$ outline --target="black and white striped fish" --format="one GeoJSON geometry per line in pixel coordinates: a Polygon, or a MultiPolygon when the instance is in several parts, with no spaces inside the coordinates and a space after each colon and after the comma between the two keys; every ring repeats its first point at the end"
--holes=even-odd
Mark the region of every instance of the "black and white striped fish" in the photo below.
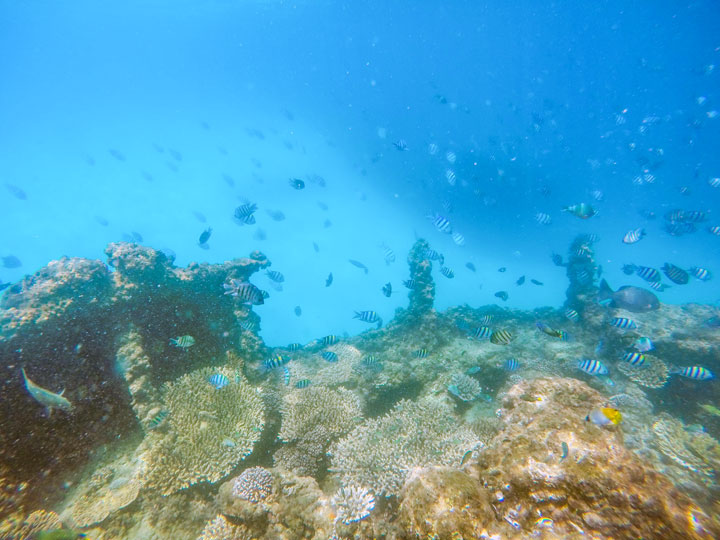
{"type": "Polygon", "coordinates": [[[512,341],[513,337],[509,331],[505,330],[498,330],[493,332],[490,338],[491,343],[501,345],[508,345],[512,341]]]}
{"type": "Polygon", "coordinates": [[[320,355],[327,361],[333,363],[338,361],[338,357],[336,353],[332,351],[325,351],[320,355]]]}
{"type": "Polygon", "coordinates": [[[552,223],[552,219],[550,215],[546,213],[540,212],[539,212],[535,214],[535,220],[538,224],[543,225],[549,225],[552,223]]]}
{"type": "Polygon", "coordinates": [[[689,277],[688,273],[684,270],[670,263],[666,263],[662,268],[663,273],[673,282],[677,284],[687,284],[689,281],[689,277]]]}
{"type": "Polygon", "coordinates": [[[624,236],[622,241],[626,244],[633,244],[637,242],[643,238],[646,234],[643,228],[639,228],[634,230],[628,231],[624,236]]]}
{"type": "Polygon", "coordinates": [[[444,256],[435,250],[433,249],[426,249],[423,254],[425,258],[431,261],[439,261],[441,265],[444,264],[444,256]]]}
{"type": "Polygon", "coordinates": [[[653,289],[659,292],[662,292],[671,286],[664,284],[659,281],[649,282],[649,286],[653,289]]]}
{"type": "Polygon", "coordinates": [[[616,328],[627,329],[637,329],[637,323],[631,319],[622,317],[616,317],[611,319],[610,324],[616,328]]]}
{"type": "Polygon", "coordinates": [[[645,355],[641,353],[637,352],[627,352],[622,356],[622,360],[636,367],[639,367],[643,365],[645,361],[645,355]]]}
{"type": "Polygon", "coordinates": [[[416,285],[416,281],[413,279],[407,279],[409,280],[404,280],[403,283],[404,286],[409,289],[414,289],[416,285]]]}
{"type": "Polygon", "coordinates": [[[690,267],[690,273],[697,279],[702,281],[706,281],[712,278],[711,272],[706,269],[699,267],[690,267]]]}
{"type": "Polygon", "coordinates": [[[436,213],[437,214],[427,216],[431,221],[436,229],[440,232],[452,234],[452,227],[450,221],[445,217],[441,215],[436,213]]]}
{"type": "Polygon", "coordinates": [[[270,370],[279,367],[283,366],[289,362],[290,362],[291,358],[287,356],[281,354],[277,354],[269,358],[264,363],[265,368],[270,370]]]}
{"type": "Polygon", "coordinates": [[[243,219],[248,217],[252,215],[257,209],[257,205],[253,203],[249,203],[237,207],[234,212],[234,217],[237,219],[242,221],[243,219]]]}
{"type": "Polygon", "coordinates": [[[336,344],[339,340],[339,338],[335,335],[328,335],[321,338],[317,341],[323,346],[326,346],[336,344]]]}
{"type": "Polygon", "coordinates": [[[674,369],[670,371],[670,374],[675,374],[680,375],[684,377],[689,378],[696,380],[710,380],[714,378],[714,374],[709,370],[701,366],[693,366],[687,367],[674,369]]]}
{"type": "Polygon", "coordinates": [[[504,369],[507,371],[515,371],[520,368],[520,364],[518,360],[514,358],[510,358],[505,361],[504,365],[504,369]]]}
{"type": "Polygon", "coordinates": [[[719,236],[720,236],[720,226],[719,226],[715,225],[717,226],[712,226],[708,228],[708,232],[709,232],[714,235],[719,236]]]}
{"type": "Polygon", "coordinates": [[[450,279],[454,278],[454,271],[448,267],[442,266],[440,270],[441,273],[445,276],[450,279]]]}
{"type": "Polygon", "coordinates": [[[223,287],[226,295],[231,295],[240,299],[243,303],[257,305],[263,305],[265,296],[262,291],[253,284],[236,279],[230,279],[230,283],[223,283],[223,287]]]}
{"type": "Polygon", "coordinates": [[[480,326],[473,331],[472,335],[477,339],[489,339],[492,335],[492,330],[487,326],[480,326]]]}
{"type": "Polygon", "coordinates": [[[577,365],[578,368],[588,374],[593,375],[607,375],[609,372],[606,366],[601,362],[597,360],[593,359],[581,359],[583,360],[578,360],[577,365]]]}
{"type": "Polygon", "coordinates": [[[271,280],[276,283],[281,283],[285,281],[284,275],[278,271],[276,271],[268,269],[267,271],[266,269],[266,274],[270,280],[271,280]]]}
{"type": "Polygon", "coordinates": [[[374,311],[368,310],[370,311],[355,311],[354,319],[358,319],[364,322],[371,323],[375,323],[381,320],[378,314],[374,311]]]}
{"type": "Polygon", "coordinates": [[[395,262],[396,258],[395,252],[384,243],[380,245],[383,250],[383,256],[385,261],[387,265],[392,264],[390,263],[395,262]]]}

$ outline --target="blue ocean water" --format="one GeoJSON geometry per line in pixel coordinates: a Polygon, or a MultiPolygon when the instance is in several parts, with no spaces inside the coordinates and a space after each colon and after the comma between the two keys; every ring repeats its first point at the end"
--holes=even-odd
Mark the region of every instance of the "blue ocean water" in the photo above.
{"type": "MultiPolygon", "coordinates": [[[[145,245],[174,251],[177,264],[226,261],[260,248],[286,278],[282,291],[274,291],[262,275],[252,279],[272,295],[257,311],[262,317],[262,335],[269,345],[309,340],[327,333],[356,334],[369,326],[352,318],[354,310],[375,310],[386,320],[407,301],[402,281],[408,277],[405,255],[417,236],[426,238],[456,273],[450,280],[436,272],[437,309],[464,303],[475,306],[497,303],[511,307],[560,306],[565,298],[565,270],[552,264],[551,253],[566,254],[570,241],[579,233],[597,233],[596,257],[612,287],[645,282],[620,270],[627,262],[659,268],[666,262],[720,272],[720,238],[706,229],[720,224],[719,191],[709,181],[720,176],[719,15],[715,2],[632,4],[624,2],[577,3],[379,2],[34,2],[0,2],[0,183],[1,256],[15,255],[23,265],[0,269],[0,281],[16,281],[62,255],[104,259],[103,247],[137,231],[145,245]],[[663,216],[674,209],[708,213],[695,232],[672,237],[663,216]],[[463,247],[434,228],[427,215],[442,213],[465,238],[463,247]],[[247,201],[258,204],[257,223],[240,227],[232,220],[234,208],[247,201]],[[600,213],[585,221],[562,211],[562,207],[582,202],[591,203],[600,213]],[[625,232],[644,226],[648,236],[632,246],[621,242],[625,232]],[[197,238],[208,226],[213,228],[208,250],[200,249],[197,238]],[[386,265],[383,244],[394,250],[396,261],[386,265]],[[305,179],[304,190],[291,189],[289,178],[305,179]],[[535,221],[538,211],[551,215],[550,226],[535,221]],[[388,299],[380,290],[389,281],[396,292],[388,299]],[[494,295],[503,289],[510,295],[505,303],[494,295]],[[455,186],[447,182],[448,169],[456,176],[455,186]],[[368,273],[348,263],[361,260],[368,273]],[[285,214],[278,222],[267,211],[285,214]]],[[[717,279],[691,281],[658,294],[664,303],[716,303],[720,297],[717,279]]]]}

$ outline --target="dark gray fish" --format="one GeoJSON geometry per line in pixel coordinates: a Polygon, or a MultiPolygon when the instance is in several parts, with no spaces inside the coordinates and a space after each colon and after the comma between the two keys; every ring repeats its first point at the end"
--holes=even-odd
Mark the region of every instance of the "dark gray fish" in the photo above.
{"type": "Polygon", "coordinates": [[[23,200],[27,200],[27,196],[25,192],[21,188],[17,186],[12,184],[6,183],[5,185],[8,190],[12,195],[18,199],[23,200]]]}
{"type": "Polygon", "coordinates": [[[509,297],[508,293],[505,291],[497,291],[494,296],[499,298],[503,300],[503,301],[507,301],[507,300],[509,297]]]}
{"type": "Polygon", "coordinates": [[[316,253],[320,252],[319,251],[319,247],[317,243],[315,242],[313,242],[313,247],[316,253]]]}
{"type": "Polygon", "coordinates": [[[285,216],[283,212],[278,210],[273,210],[267,209],[266,212],[271,219],[275,221],[281,221],[285,220],[285,216]]]}
{"type": "Polygon", "coordinates": [[[179,167],[173,162],[167,161],[165,161],[165,164],[167,168],[173,172],[177,173],[179,171],[179,167]]]}
{"type": "Polygon", "coordinates": [[[369,270],[364,264],[360,262],[355,260],[349,259],[348,262],[357,267],[361,269],[363,269],[365,274],[368,274],[369,270]]]}
{"type": "Polygon", "coordinates": [[[179,162],[183,160],[183,156],[182,155],[179,151],[172,149],[168,149],[168,151],[172,158],[179,162]]]}
{"type": "Polygon", "coordinates": [[[531,279],[530,282],[538,286],[543,286],[544,284],[544,283],[535,279],[531,279]]]}
{"type": "Polygon", "coordinates": [[[143,236],[139,233],[135,231],[132,231],[131,234],[135,242],[139,243],[143,242],[143,236]]]}
{"type": "Polygon", "coordinates": [[[660,303],[656,296],[651,292],[645,289],[633,286],[624,286],[613,292],[604,278],[600,284],[598,295],[598,301],[601,303],[609,300],[611,307],[615,307],[627,310],[634,313],[645,312],[655,310],[660,307],[660,303]]]}
{"type": "Polygon", "coordinates": [[[302,180],[297,178],[293,178],[289,180],[289,185],[293,188],[297,190],[301,190],[305,188],[305,182],[302,180]]]}
{"type": "Polygon", "coordinates": [[[202,223],[206,223],[206,217],[202,213],[198,211],[194,211],[193,214],[194,215],[196,219],[202,223]]]}
{"type": "Polygon", "coordinates": [[[102,226],[108,226],[109,224],[108,220],[101,216],[98,215],[94,216],[95,221],[102,226]]]}
{"type": "Polygon", "coordinates": [[[330,272],[328,276],[326,279],[325,286],[328,287],[333,283],[333,274],[331,273],[330,272]]]}
{"type": "Polygon", "coordinates": [[[126,161],[126,158],[124,154],[123,154],[119,151],[112,148],[108,150],[109,154],[116,159],[123,162],[126,161]]]}
{"type": "Polygon", "coordinates": [[[383,293],[386,297],[390,297],[392,294],[392,286],[390,282],[388,282],[382,287],[382,291],[383,293]]]}
{"type": "Polygon", "coordinates": [[[328,209],[328,205],[321,201],[318,201],[317,203],[320,208],[324,211],[327,211],[328,209]]]}
{"type": "Polygon", "coordinates": [[[502,273],[507,271],[506,267],[500,267],[498,270],[498,272],[502,273]]]}
{"type": "Polygon", "coordinates": [[[5,256],[1,257],[0,256],[0,260],[2,260],[2,264],[5,268],[9,268],[11,269],[20,267],[22,264],[20,260],[16,256],[12,255],[5,256]]]}
{"type": "Polygon", "coordinates": [[[525,276],[524,275],[517,279],[516,284],[518,286],[520,286],[524,284],[525,280],[525,276]]]}
{"type": "Polygon", "coordinates": [[[469,262],[465,264],[466,268],[467,268],[473,272],[476,272],[476,268],[474,264],[471,262],[469,262]]]}
{"type": "Polygon", "coordinates": [[[662,268],[663,273],[672,281],[677,284],[687,284],[689,281],[689,274],[684,270],[670,263],[666,263],[662,268]]]}
{"type": "Polygon", "coordinates": [[[212,232],[212,228],[210,227],[203,231],[199,238],[198,243],[201,246],[206,245],[211,236],[212,232]]]}
{"type": "Polygon", "coordinates": [[[302,315],[302,310],[300,306],[296,306],[294,309],[294,314],[299,317],[302,315]]]}
{"type": "Polygon", "coordinates": [[[328,219],[326,219],[323,224],[324,228],[330,228],[328,227],[332,226],[332,222],[328,219]]]}
{"type": "Polygon", "coordinates": [[[142,171],[141,174],[146,181],[149,182],[153,182],[154,180],[153,176],[150,173],[146,171],[142,171]]]}
{"type": "Polygon", "coordinates": [[[222,178],[223,176],[223,180],[231,187],[234,187],[235,183],[235,181],[233,177],[228,174],[224,173],[223,172],[222,178]]]}
{"type": "Polygon", "coordinates": [[[159,153],[164,153],[165,151],[164,147],[161,145],[157,143],[153,143],[152,145],[154,150],[159,153]]]}

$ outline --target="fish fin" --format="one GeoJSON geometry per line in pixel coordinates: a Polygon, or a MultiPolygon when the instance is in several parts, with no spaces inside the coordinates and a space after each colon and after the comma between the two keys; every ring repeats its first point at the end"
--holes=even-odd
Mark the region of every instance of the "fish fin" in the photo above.
{"type": "Polygon", "coordinates": [[[604,301],[602,300],[612,299],[613,292],[605,279],[602,279],[600,283],[598,293],[597,292],[598,301],[604,301]]]}
{"type": "Polygon", "coordinates": [[[57,395],[62,396],[63,396],[63,395],[65,391],[65,389],[64,389],[57,395]]]}

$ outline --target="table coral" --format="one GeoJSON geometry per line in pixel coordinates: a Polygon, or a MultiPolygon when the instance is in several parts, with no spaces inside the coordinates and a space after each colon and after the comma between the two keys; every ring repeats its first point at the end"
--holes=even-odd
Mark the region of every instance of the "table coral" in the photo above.
{"type": "Polygon", "coordinates": [[[431,400],[416,402],[401,400],[386,416],[367,420],[342,439],[331,446],[332,466],[330,470],[337,473],[343,485],[365,485],[378,494],[388,496],[397,494],[411,469],[430,465],[459,464],[463,454],[477,443],[477,437],[465,426],[460,425],[447,406],[431,400]]]}
{"type": "Polygon", "coordinates": [[[148,464],[147,486],[168,494],[201,481],[216,482],[231,471],[239,462],[252,452],[254,444],[259,440],[264,424],[263,401],[254,388],[247,383],[241,375],[227,368],[203,368],[186,375],[165,386],[164,407],[169,413],[167,420],[169,426],[167,434],[161,436],[160,440],[152,446],[147,456],[148,464]],[[219,390],[208,382],[209,377],[215,374],[225,375],[230,382],[219,390]]]}

